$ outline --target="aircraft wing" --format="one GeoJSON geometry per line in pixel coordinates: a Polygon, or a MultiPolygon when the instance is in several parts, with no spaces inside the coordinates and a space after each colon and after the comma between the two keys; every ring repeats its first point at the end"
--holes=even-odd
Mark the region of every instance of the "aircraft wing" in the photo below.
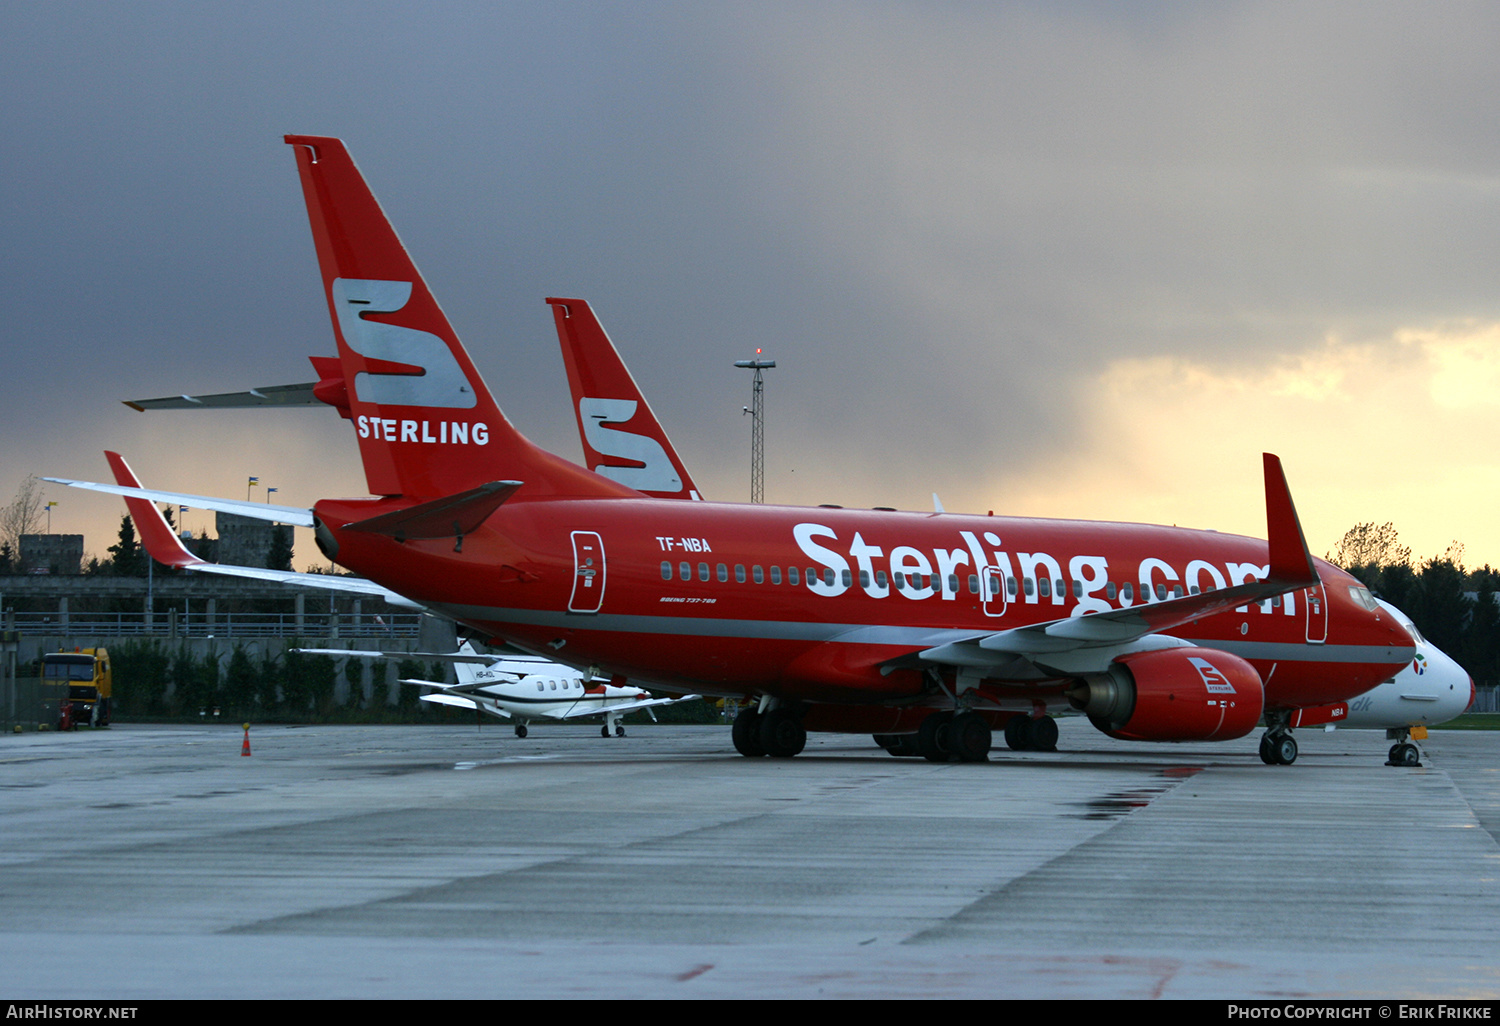
{"type": "Polygon", "coordinates": [[[252,518],[305,527],[314,527],[314,518],[310,509],[147,489],[141,488],[127,465],[125,469],[131,483],[125,484],[115,461],[124,466],[124,460],[116,453],[105,451],[119,482],[115,485],[49,477],[44,480],[77,488],[124,496],[128,504],[131,499],[168,503],[225,512],[252,518]]]}
{"type": "Polygon", "coordinates": [[[400,660],[408,659],[489,665],[497,661],[496,657],[471,653],[443,653],[332,649],[298,648],[289,651],[308,654],[373,659],[400,660]]]}
{"type": "MultiPolygon", "coordinates": [[[[587,708],[560,712],[552,712],[541,714],[547,718],[567,719],[597,716],[607,712],[611,714],[628,712],[660,705],[668,705],[701,698],[701,695],[688,695],[676,698],[646,698],[631,702],[612,703],[604,707],[587,708]]],[[[579,702],[585,702],[590,700],[586,697],[579,702]]]]}
{"type": "MultiPolygon", "coordinates": [[[[476,703],[466,698],[442,693],[422,695],[420,700],[426,702],[473,710],[479,708],[476,703]]],[[[512,718],[511,714],[495,706],[487,706],[484,711],[492,715],[504,718],[512,718]]]]}
{"type": "Polygon", "coordinates": [[[1069,617],[952,641],[918,652],[919,659],[963,667],[994,668],[1020,658],[1045,665],[1048,657],[1089,649],[1122,645],[1234,608],[1317,585],[1320,580],[1306,545],[1278,457],[1268,453],[1264,457],[1269,548],[1268,578],[1226,588],[1124,608],[1069,617]]]}
{"type": "Polygon", "coordinates": [[[159,563],[183,569],[377,597],[393,605],[421,610],[425,607],[367,579],[212,563],[188,552],[153,502],[162,501],[239,513],[241,506],[249,516],[262,509],[299,515],[302,519],[260,515],[261,519],[312,526],[312,516],[309,510],[210,499],[142,489],[133,471],[118,453],[105,452],[120,485],[109,486],[55,479],[48,480],[123,495],[148,554],[159,563]]]}

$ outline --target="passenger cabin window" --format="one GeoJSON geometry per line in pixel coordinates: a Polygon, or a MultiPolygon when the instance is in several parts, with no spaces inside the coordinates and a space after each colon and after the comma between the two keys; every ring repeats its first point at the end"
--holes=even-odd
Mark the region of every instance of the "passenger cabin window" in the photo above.
{"type": "Polygon", "coordinates": [[[663,580],[671,581],[673,575],[671,563],[668,560],[661,563],[661,575],[663,580]]]}
{"type": "Polygon", "coordinates": [[[876,571],[876,578],[877,586],[881,589],[888,589],[888,582],[886,573],[884,570],[876,571]]]}
{"type": "Polygon", "coordinates": [[[679,575],[681,581],[690,581],[692,577],[691,567],[690,563],[684,561],[679,564],[679,575]]]}
{"type": "Polygon", "coordinates": [[[760,584],[764,583],[764,575],[763,568],[759,565],[754,565],[752,569],[752,576],[754,583],[760,584]]]}
{"type": "Polygon", "coordinates": [[[735,576],[736,582],[742,584],[746,582],[746,570],[744,564],[736,564],[735,569],[735,576]]]}
{"type": "Polygon", "coordinates": [[[781,585],[781,570],[779,566],[772,566],[770,570],[771,583],[774,585],[781,585]]]}
{"type": "Polygon", "coordinates": [[[1051,591],[1051,583],[1050,579],[1038,579],[1038,591],[1040,597],[1050,597],[1051,591]]]}
{"type": "Polygon", "coordinates": [[[710,571],[708,563],[700,563],[698,566],[698,570],[699,580],[702,582],[708,582],[710,579],[710,571]]]}
{"type": "Polygon", "coordinates": [[[726,564],[717,564],[717,578],[719,582],[728,582],[728,570],[726,564]]]}
{"type": "Polygon", "coordinates": [[[789,584],[795,586],[799,584],[799,571],[797,567],[793,566],[788,568],[787,573],[787,579],[789,584]]]}

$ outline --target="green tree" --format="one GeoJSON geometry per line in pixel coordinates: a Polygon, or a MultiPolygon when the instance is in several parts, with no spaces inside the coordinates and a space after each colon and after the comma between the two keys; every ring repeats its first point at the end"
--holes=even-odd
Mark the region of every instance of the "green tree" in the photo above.
{"type": "Polygon", "coordinates": [[[293,531],[290,526],[277,525],[272,528],[272,543],[267,558],[267,567],[274,570],[291,571],[293,554],[292,541],[293,531]]]}
{"type": "Polygon", "coordinates": [[[131,517],[127,514],[122,516],[117,543],[110,548],[112,572],[117,576],[132,577],[144,577],[147,573],[146,558],[138,542],[131,517]]]}
{"type": "Polygon", "coordinates": [[[1411,549],[1399,544],[1399,535],[1393,524],[1389,522],[1377,526],[1372,522],[1357,524],[1346,532],[1335,549],[1324,556],[1327,560],[1344,569],[1352,572],[1357,568],[1373,566],[1379,567],[1411,564],[1411,549]]]}

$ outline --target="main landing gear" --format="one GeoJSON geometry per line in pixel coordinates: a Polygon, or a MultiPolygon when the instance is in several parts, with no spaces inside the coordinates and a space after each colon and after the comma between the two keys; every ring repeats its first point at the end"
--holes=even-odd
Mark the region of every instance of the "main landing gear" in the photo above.
{"type": "Polygon", "coordinates": [[[1298,745],[1288,728],[1276,726],[1268,730],[1261,738],[1259,750],[1261,760],[1268,765],[1292,765],[1298,756],[1298,745]]]}
{"type": "Polygon", "coordinates": [[[1055,751],[1058,738],[1058,728],[1055,720],[1048,716],[1033,716],[1018,714],[1008,719],[1005,729],[1005,737],[1007,745],[1010,749],[1018,751],[1055,751]]]}
{"type": "Polygon", "coordinates": [[[916,734],[874,735],[875,742],[894,756],[921,757],[933,762],[986,762],[993,742],[991,727],[985,718],[974,711],[959,713],[941,711],[932,713],[923,720],[916,734]]]}
{"type": "Polygon", "coordinates": [[[737,716],[732,727],[732,739],[737,752],[748,757],[770,756],[777,758],[790,758],[800,753],[805,747],[807,734],[796,711],[785,707],[773,707],[763,712],[750,708],[743,709],[737,716]]]}
{"type": "Polygon", "coordinates": [[[1418,768],[1422,766],[1420,759],[1420,751],[1416,744],[1410,742],[1410,729],[1404,728],[1387,729],[1387,738],[1398,742],[1391,747],[1386,765],[1418,768]]]}

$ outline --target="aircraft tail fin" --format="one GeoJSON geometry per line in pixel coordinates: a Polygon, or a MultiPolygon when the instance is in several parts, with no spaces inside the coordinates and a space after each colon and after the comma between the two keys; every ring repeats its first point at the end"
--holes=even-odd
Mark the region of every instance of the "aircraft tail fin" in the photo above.
{"type": "Polygon", "coordinates": [[[587,466],[596,473],[653,497],[701,500],[701,495],[667,435],[589,304],[579,299],[547,298],[555,319],[587,466]]]}
{"type": "Polygon", "coordinates": [[[494,480],[524,481],[524,495],[634,496],[634,492],[535,447],[507,421],[342,142],[336,138],[288,135],[284,140],[294,147],[353,420],[370,491],[378,495],[405,497],[419,502],[459,493],[494,480]]]}

